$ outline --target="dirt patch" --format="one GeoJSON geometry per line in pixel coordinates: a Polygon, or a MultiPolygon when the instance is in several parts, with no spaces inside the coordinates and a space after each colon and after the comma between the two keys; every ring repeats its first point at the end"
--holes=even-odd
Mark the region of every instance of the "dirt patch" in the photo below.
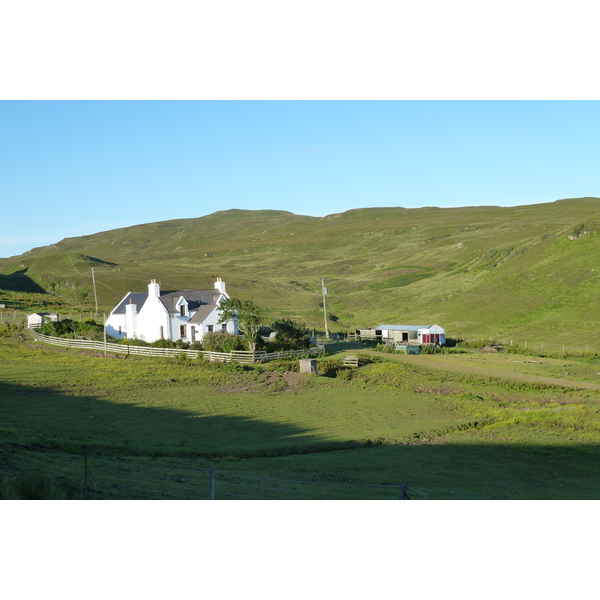
{"type": "Polygon", "coordinates": [[[302,374],[293,372],[287,372],[283,373],[283,377],[287,384],[289,389],[288,391],[295,390],[299,390],[303,387],[306,380],[306,374],[302,374]]]}
{"type": "Polygon", "coordinates": [[[249,383],[237,386],[235,385],[223,386],[218,390],[222,393],[241,393],[248,392],[255,393],[261,391],[273,393],[274,392],[291,392],[300,390],[304,387],[305,375],[298,373],[292,372],[264,371],[265,379],[262,381],[249,383]]]}

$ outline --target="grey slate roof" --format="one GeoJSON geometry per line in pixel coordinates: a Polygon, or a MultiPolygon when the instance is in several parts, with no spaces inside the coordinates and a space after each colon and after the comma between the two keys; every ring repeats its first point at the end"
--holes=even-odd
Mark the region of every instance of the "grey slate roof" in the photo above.
{"type": "MultiPolygon", "coordinates": [[[[173,314],[179,312],[176,307],[177,302],[182,295],[188,303],[188,310],[191,312],[198,310],[203,316],[194,315],[193,322],[199,322],[209,314],[216,307],[216,302],[220,295],[219,291],[215,289],[210,289],[206,290],[193,290],[169,291],[161,293],[159,298],[169,313],[173,314]]],[[[136,306],[139,313],[148,298],[148,292],[129,292],[118,306],[114,309],[112,314],[125,314],[126,310],[126,305],[130,303],[130,299],[136,306]]]]}
{"type": "Polygon", "coordinates": [[[190,312],[196,310],[203,305],[216,305],[216,302],[220,295],[219,291],[215,289],[210,289],[206,290],[192,290],[174,291],[162,292],[159,298],[170,314],[177,313],[176,303],[182,295],[188,303],[188,308],[190,312]]]}
{"type": "Polygon", "coordinates": [[[131,302],[130,301],[137,306],[137,312],[139,312],[144,304],[148,297],[148,292],[129,292],[125,297],[118,306],[114,309],[112,314],[117,314],[119,313],[124,314],[126,311],[125,306],[131,302]]]}
{"type": "Polygon", "coordinates": [[[202,323],[207,316],[216,308],[216,304],[207,304],[199,307],[196,313],[189,321],[190,324],[202,323]]]}

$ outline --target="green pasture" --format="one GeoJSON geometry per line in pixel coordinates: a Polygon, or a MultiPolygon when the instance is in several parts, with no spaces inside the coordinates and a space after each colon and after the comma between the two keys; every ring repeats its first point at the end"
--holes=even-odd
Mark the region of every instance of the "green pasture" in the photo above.
{"type": "Polygon", "coordinates": [[[320,376],[300,375],[281,363],[252,367],[136,357],[116,358],[35,344],[24,334],[0,339],[0,437],[3,449],[12,448],[6,464],[35,468],[10,446],[11,442],[79,455],[84,451],[97,460],[133,461],[142,468],[215,469],[220,476],[323,482],[320,489],[327,484],[366,486],[396,486],[406,482],[418,497],[449,498],[454,494],[485,498],[529,499],[600,498],[600,406],[594,380],[600,370],[600,360],[591,356],[565,359],[512,354],[483,355],[473,351],[463,354],[406,356],[378,354],[360,347],[329,346],[329,356],[318,360],[320,376]],[[360,354],[361,366],[357,369],[341,367],[342,353],[360,354]]]}

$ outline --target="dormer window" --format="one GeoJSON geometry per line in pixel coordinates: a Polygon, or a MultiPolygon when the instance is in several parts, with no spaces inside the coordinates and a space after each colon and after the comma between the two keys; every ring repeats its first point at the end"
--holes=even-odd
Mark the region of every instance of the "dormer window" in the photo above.
{"type": "Polygon", "coordinates": [[[181,296],[178,301],[176,305],[178,309],[180,317],[186,317],[189,315],[188,310],[188,304],[186,300],[183,296],[181,296]]]}

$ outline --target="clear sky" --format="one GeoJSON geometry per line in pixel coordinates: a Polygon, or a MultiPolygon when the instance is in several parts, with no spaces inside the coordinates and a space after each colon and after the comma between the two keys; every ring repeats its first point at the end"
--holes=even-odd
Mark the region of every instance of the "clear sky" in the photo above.
{"type": "Polygon", "coordinates": [[[1,214],[0,256],[7,257],[63,239],[143,223],[201,216],[225,209],[282,209],[298,214],[322,216],[355,208],[386,206],[406,207],[488,205],[508,206],[548,202],[567,197],[600,196],[600,103],[593,101],[4,101],[0,103],[0,184],[1,214]]]}

